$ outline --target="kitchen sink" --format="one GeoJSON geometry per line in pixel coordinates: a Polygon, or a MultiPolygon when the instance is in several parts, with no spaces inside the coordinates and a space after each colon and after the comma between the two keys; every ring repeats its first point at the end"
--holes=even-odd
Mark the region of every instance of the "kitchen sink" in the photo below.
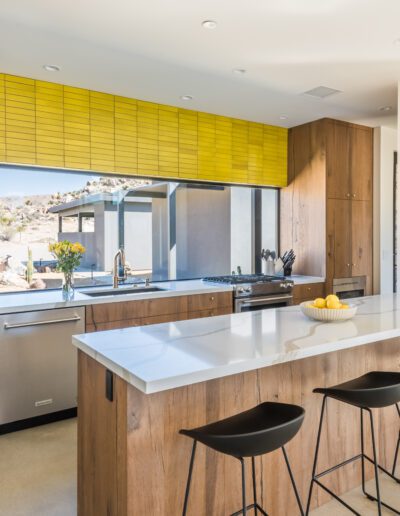
{"type": "Polygon", "coordinates": [[[161,291],[165,291],[165,289],[158,287],[135,287],[129,288],[123,287],[121,288],[116,288],[98,289],[91,291],[85,291],[81,293],[90,297],[116,296],[121,295],[132,294],[149,293],[161,291]]]}

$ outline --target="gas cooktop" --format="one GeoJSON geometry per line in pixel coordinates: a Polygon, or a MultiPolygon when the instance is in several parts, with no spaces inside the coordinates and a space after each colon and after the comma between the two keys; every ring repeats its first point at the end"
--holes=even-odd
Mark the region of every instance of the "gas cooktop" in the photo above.
{"type": "Polygon", "coordinates": [[[211,277],[207,277],[203,278],[203,281],[215,283],[229,284],[232,285],[242,284],[265,283],[270,283],[274,281],[282,282],[286,279],[282,276],[272,276],[261,274],[234,274],[236,275],[217,276],[211,277]]]}

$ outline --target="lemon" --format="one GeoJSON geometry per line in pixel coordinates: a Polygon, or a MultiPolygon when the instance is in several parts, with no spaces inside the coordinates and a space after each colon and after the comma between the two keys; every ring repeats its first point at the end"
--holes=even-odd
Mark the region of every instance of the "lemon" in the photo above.
{"type": "Polygon", "coordinates": [[[327,303],[331,300],[337,302],[335,303],[340,303],[340,301],[338,297],[336,295],[332,294],[330,295],[328,295],[325,299],[327,303]]]}
{"type": "Polygon", "coordinates": [[[343,309],[349,309],[349,305],[345,304],[341,304],[340,308],[343,309]]]}
{"type": "Polygon", "coordinates": [[[326,304],[325,299],[321,298],[316,298],[314,301],[314,306],[315,308],[319,308],[321,309],[326,307],[326,304]]]}
{"type": "Polygon", "coordinates": [[[328,299],[326,303],[327,308],[330,309],[339,309],[341,308],[341,304],[339,300],[336,298],[335,300],[332,296],[332,298],[328,299]]]}

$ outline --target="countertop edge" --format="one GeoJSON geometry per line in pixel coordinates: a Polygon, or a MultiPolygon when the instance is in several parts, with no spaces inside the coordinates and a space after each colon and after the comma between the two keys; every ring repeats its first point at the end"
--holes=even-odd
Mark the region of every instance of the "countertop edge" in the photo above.
{"type": "Polygon", "coordinates": [[[286,353],[284,357],[278,354],[273,357],[254,359],[243,362],[217,367],[211,370],[199,371],[186,374],[148,382],[142,380],[128,370],[105,357],[80,340],[79,335],[73,337],[73,343],[76,347],[123,379],[128,383],[145,394],[151,394],[220,378],[272,366],[330,353],[392,339],[400,336],[400,328],[349,338],[349,339],[332,342],[327,342],[317,346],[303,349],[299,349],[286,353]]]}

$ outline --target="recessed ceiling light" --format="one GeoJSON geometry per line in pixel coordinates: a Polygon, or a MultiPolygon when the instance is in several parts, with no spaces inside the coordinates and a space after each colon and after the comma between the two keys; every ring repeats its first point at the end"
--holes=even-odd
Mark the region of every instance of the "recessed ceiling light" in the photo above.
{"type": "Polygon", "coordinates": [[[202,27],[206,29],[215,29],[217,26],[217,22],[213,20],[206,20],[202,22],[202,27]]]}
{"type": "Polygon", "coordinates": [[[288,118],[288,116],[287,115],[283,115],[283,114],[279,116],[280,120],[287,120],[288,118]]]}
{"type": "Polygon", "coordinates": [[[43,65],[43,69],[49,72],[56,72],[60,71],[61,68],[57,65],[51,65],[45,64],[47,65],[43,65]]]}
{"type": "Polygon", "coordinates": [[[379,111],[386,112],[390,111],[392,110],[392,106],[383,106],[379,108],[379,111]]]}
{"type": "Polygon", "coordinates": [[[189,95],[183,95],[179,98],[184,101],[189,101],[193,100],[193,96],[189,95]]]}
{"type": "Polygon", "coordinates": [[[233,69],[232,72],[237,75],[243,75],[247,72],[246,71],[245,69],[237,68],[235,69],[233,69]]]}

